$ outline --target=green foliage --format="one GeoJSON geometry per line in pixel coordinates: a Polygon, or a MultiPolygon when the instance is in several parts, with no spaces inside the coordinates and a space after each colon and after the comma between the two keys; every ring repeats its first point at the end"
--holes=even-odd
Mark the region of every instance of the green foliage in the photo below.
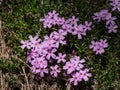
{"type": "Polygon", "coordinates": [[[0,69],[1,69],[6,72],[19,73],[18,70],[20,66],[21,62],[18,61],[13,58],[12,58],[8,60],[2,59],[0,59],[0,69]]]}

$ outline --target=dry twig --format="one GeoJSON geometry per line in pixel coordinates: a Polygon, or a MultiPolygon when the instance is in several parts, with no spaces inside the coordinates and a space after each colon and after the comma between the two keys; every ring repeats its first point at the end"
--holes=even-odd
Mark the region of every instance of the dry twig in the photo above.
{"type": "Polygon", "coordinates": [[[23,66],[22,69],[26,80],[27,86],[27,90],[31,90],[30,87],[27,76],[25,72],[25,70],[23,66]]]}

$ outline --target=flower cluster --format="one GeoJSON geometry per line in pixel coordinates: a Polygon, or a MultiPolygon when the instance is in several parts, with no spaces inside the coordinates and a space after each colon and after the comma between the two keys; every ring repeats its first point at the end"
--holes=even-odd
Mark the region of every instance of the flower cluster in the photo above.
{"type": "Polygon", "coordinates": [[[85,59],[80,59],[80,57],[78,56],[73,56],[75,57],[71,57],[69,61],[67,61],[63,67],[64,71],[65,69],[68,77],[69,74],[71,76],[68,81],[69,82],[73,83],[74,85],[78,85],[79,82],[85,80],[83,81],[87,81],[90,79],[88,78],[92,76],[90,72],[89,74],[89,69],[88,68],[84,69],[83,70],[84,65],[83,64],[85,61],[85,59]]]}
{"type": "Polygon", "coordinates": [[[120,13],[120,0],[110,0],[110,4],[112,7],[112,11],[118,10],[120,13]]]}
{"type": "Polygon", "coordinates": [[[97,54],[95,55],[99,54],[102,54],[106,51],[104,49],[108,47],[108,44],[106,39],[101,39],[100,41],[96,41],[92,40],[91,43],[91,45],[89,47],[90,49],[94,49],[92,50],[97,54]]]}
{"type": "Polygon", "coordinates": [[[52,12],[48,12],[47,16],[46,14],[45,16],[42,20],[41,18],[40,21],[43,22],[43,26],[46,28],[50,28],[54,25],[56,25],[60,27],[60,29],[64,30],[65,33],[71,33],[73,35],[77,35],[78,37],[78,39],[82,39],[82,36],[85,36],[87,31],[91,30],[92,22],[86,21],[85,20],[85,24],[78,24],[79,19],[74,16],[73,16],[70,18],[66,20],[65,19],[64,17],[60,17],[58,13],[55,13],[57,12],[53,10],[52,12]]]}
{"type": "Polygon", "coordinates": [[[65,45],[67,44],[65,39],[68,33],[70,33],[73,35],[78,35],[78,39],[82,39],[82,35],[86,35],[86,31],[92,30],[91,29],[92,22],[85,21],[85,24],[78,24],[79,19],[74,17],[76,16],[71,16],[73,17],[66,20],[63,18],[59,17],[58,13],[55,12],[57,11],[52,11],[47,14],[44,19],[40,19],[41,22],[42,20],[45,29],[46,28],[50,28],[54,25],[58,25],[59,27],[60,28],[56,31],[51,32],[49,36],[47,35],[45,35],[43,40],[42,40],[37,36],[33,37],[31,36],[30,35],[28,40],[21,41],[21,48],[23,49],[27,48],[28,49],[27,56],[27,63],[29,63],[31,67],[31,71],[35,74],[39,74],[41,78],[46,76],[45,75],[47,74],[54,78],[59,78],[60,76],[64,78],[66,78],[68,83],[73,83],[74,85],[78,85],[79,82],[85,80],[83,81],[88,81],[89,77],[93,76],[89,73],[89,69],[84,67],[84,64],[85,60],[80,58],[79,56],[71,55],[71,56],[67,58],[67,56],[65,53],[61,53],[57,51],[60,45],[65,45]]]}
{"type": "MultiPolygon", "coordinates": [[[[44,41],[43,41],[36,36],[35,37],[29,36],[29,40],[21,41],[22,45],[21,47],[22,49],[27,48],[29,50],[27,54],[27,61],[30,65],[31,67],[31,71],[35,74],[39,74],[41,78],[42,77],[45,77],[45,74],[47,74],[54,78],[58,78],[60,76],[66,77],[68,79],[67,82],[69,83],[73,83],[74,85],[78,85],[79,82],[85,80],[83,81],[88,81],[89,77],[93,76],[89,73],[89,69],[84,67],[85,60],[80,58],[79,56],[70,56],[69,60],[66,59],[67,55],[64,53],[58,53],[57,55],[57,49],[59,45],[61,42],[55,41],[59,38],[56,39],[55,36],[57,32],[53,32],[53,33],[51,33],[50,37],[46,36],[44,37],[44,41]],[[54,33],[54,37],[53,36],[54,33]]],[[[64,39],[63,37],[67,34],[63,34],[62,39],[62,40],[64,39]]],[[[60,30],[59,31],[60,34],[60,31],[62,36],[62,31],[60,30]]]]}
{"type": "Polygon", "coordinates": [[[102,21],[106,21],[106,28],[107,28],[109,33],[113,33],[111,32],[115,33],[117,32],[118,25],[117,27],[115,20],[116,20],[116,17],[111,15],[113,14],[108,11],[109,10],[104,9],[99,12],[94,13],[94,16],[92,16],[93,20],[95,20],[99,22],[102,21]]]}
{"type": "Polygon", "coordinates": [[[44,28],[51,28],[53,24],[54,25],[60,25],[58,24],[62,23],[61,17],[60,19],[58,16],[60,14],[56,13],[55,9],[54,11],[50,12],[48,12],[47,16],[46,14],[44,19],[40,19],[41,22],[43,22],[44,28]]]}

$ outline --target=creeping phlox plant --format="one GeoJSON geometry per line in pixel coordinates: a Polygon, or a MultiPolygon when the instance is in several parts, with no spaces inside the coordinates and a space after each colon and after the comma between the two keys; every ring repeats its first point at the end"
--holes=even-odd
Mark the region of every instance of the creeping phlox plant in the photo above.
{"type": "Polygon", "coordinates": [[[116,17],[111,15],[113,14],[108,11],[109,10],[104,9],[99,12],[94,13],[94,16],[92,16],[93,20],[95,20],[99,22],[101,21],[105,21],[106,23],[106,28],[107,28],[109,33],[113,33],[111,32],[115,33],[117,32],[118,25],[117,27],[115,20],[116,20],[116,17]]]}
{"type": "Polygon", "coordinates": [[[108,46],[107,40],[105,39],[103,40],[102,38],[100,41],[96,41],[92,40],[91,43],[91,45],[89,47],[90,49],[94,49],[92,50],[97,54],[101,54],[105,52],[104,48],[107,48],[108,46]]]}
{"type": "MultiPolygon", "coordinates": [[[[53,26],[57,26],[59,27],[58,30],[51,32],[49,36],[47,35],[44,36],[43,40],[41,39],[37,36],[33,37],[30,35],[28,40],[21,41],[22,46],[20,47],[23,49],[27,48],[27,63],[29,63],[31,67],[30,66],[31,71],[35,74],[40,74],[38,75],[42,78],[48,76],[52,77],[53,78],[59,78],[59,77],[65,80],[66,80],[67,83],[71,83],[75,85],[77,85],[82,81],[88,81],[89,79],[92,75],[89,71],[89,68],[85,68],[84,65],[85,61],[87,61],[83,58],[82,60],[79,56],[75,55],[68,55],[64,52],[65,53],[58,52],[59,47],[61,44],[61,46],[69,44],[66,40],[67,34],[70,33],[73,35],[77,35],[77,36],[79,40],[83,38],[82,37],[86,35],[87,31],[93,30],[92,29],[92,22],[87,21],[86,20],[84,24],[78,24],[79,19],[74,16],[66,20],[65,19],[64,17],[60,17],[58,13],[54,10],[50,12],[42,19],[39,20],[42,22],[43,22],[43,27],[46,28],[50,28],[53,26]]],[[[116,18],[116,17],[111,15],[113,14],[111,13],[107,10],[104,9],[99,12],[94,13],[94,16],[92,16],[93,20],[95,20],[99,22],[101,21],[105,21],[106,23],[106,28],[109,30],[108,33],[116,33],[117,31],[117,27],[118,27],[115,22],[116,18]]],[[[89,47],[91,50],[92,48],[96,55],[101,54],[102,54],[106,51],[104,49],[108,47],[107,39],[101,39],[98,41],[92,40],[90,45],[89,46],[89,47]]],[[[118,9],[119,11],[119,7],[115,6],[117,1],[118,2],[120,1],[118,0],[111,0],[111,4],[113,7],[114,5],[113,10],[118,9]]]]}
{"type": "Polygon", "coordinates": [[[58,31],[54,31],[48,36],[44,36],[44,40],[42,40],[37,36],[34,37],[30,36],[29,35],[29,40],[21,41],[22,45],[21,47],[22,49],[26,48],[28,49],[27,58],[27,62],[30,63],[32,72],[35,74],[39,74],[41,78],[42,77],[45,77],[46,73],[47,74],[54,78],[58,78],[60,77],[67,78],[67,82],[69,83],[73,83],[74,85],[78,85],[79,82],[85,80],[83,81],[88,81],[90,76],[92,76],[90,72],[89,74],[89,69],[84,67],[85,59],[81,59],[80,57],[76,55],[68,55],[68,57],[65,53],[61,53],[56,50],[58,49],[61,43],[61,45],[65,45],[67,44],[65,38],[68,32],[74,35],[78,35],[78,39],[82,39],[82,35],[86,35],[86,31],[91,30],[91,27],[92,23],[87,21],[86,21],[84,25],[80,24],[79,26],[78,23],[78,19],[73,16],[73,17],[66,20],[65,19],[58,16],[58,12],[57,14],[56,11],[52,11],[47,14],[44,19],[40,19],[41,22],[42,20],[45,29],[46,28],[51,28],[53,24],[54,25],[58,25],[60,28],[59,27],[58,31]]]}

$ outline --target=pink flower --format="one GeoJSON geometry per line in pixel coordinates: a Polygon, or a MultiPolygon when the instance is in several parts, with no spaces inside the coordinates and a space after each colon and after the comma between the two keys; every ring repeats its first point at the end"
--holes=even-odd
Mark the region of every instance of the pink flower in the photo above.
{"type": "Polygon", "coordinates": [[[92,16],[92,19],[98,21],[99,23],[102,19],[102,18],[99,12],[94,13],[94,16],[92,16]]]}
{"type": "Polygon", "coordinates": [[[100,42],[101,47],[106,48],[108,47],[107,39],[101,39],[100,42]]]}
{"type": "Polygon", "coordinates": [[[106,21],[107,19],[106,24],[106,25],[113,24],[115,24],[115,21],[113,21],[117,19],[116,18],[114,15],[112,18],[112,14],[108,14],[106,17],[106,21]]]}
{"type": "Polygon", "coordinates": [[[92,49],[96,46],[96,43],[93,39],[91,42],[91,45],[89,45],[89,48],[92,49]]]}
{"type": "Polygon", "coordinates": [[[120,13],[120,0],[109,0],[111,1],[110,4],[112,7],[112,11],[118,10],[120,13]]]}
{"type": "Polygon", "coordinates": [[[96,51],[96,55],[99,54],[103,54],[105,52],[104,49],[105,48],[109,47],[108,46],[107,40],[105,39],[103,40],[102,38],[100,41],[96,41],[96,43],[93,39],[91,42],[91,45],[89,47],[91,50],[92,48],[95,53],[96,51]]]}
{"type": "MultiPolygon", "coordinates": [[[[111,15],[113,14],[107,11],[109,10],[104,9],[102,10],[101,11],[94,14],[93,19],[94,20],[98,20],[99,23],[101,20],[106,21],[106,28],[109,30],[108,33],[112,33],[112,32],[116,33],[118,31],[116,30],[118,26],[117,27],[115,20],[118,19],[114,16],[111,15]],[[100,16],[97,16],[98,15],[100,16]]],[[[118,1],[118,0],[111,0],[111,2],[115,2],[114,3],[118,1]]],[[[120,1],[119,1],[119,2],[120,2],[120,1]]]]}
{"type": "Polygon", "coordinates": [[[73,65],[74,63],[74,66],[75,70],[79,71],[80,70],[84,67],[83,63],[86,61],[84,59],[80,59],[80,57],[79,56],[75,56],[71,58],[70,57],[70,61],[73,65]]]}
{"type": "Polygon", "coordinates": [[[38,69],[37,70],[37,71],[40,75],[40,77],[44,77],[44,74],[47,73],[48,73],[48,69],[44,68],[40,68],[38,69]]]}
{"type": "Polygon", "coordinates": [[[75,70],[74,65],[74,64],[70,62],[66,62],[66,63],[63,67],[64,70],[67,70],[67,74],[70,74],[75,70]]]}
{"type": "Polygon", "coordinates": [[[58,12],[57,14],[55,10],[51,11],[53,12],[48,12],[48,14],[44,16],[46,17],[44,19],[40,19],[41,22],[43,22],[44,28],[51,28],[53,26],[51,25],[56,25],[58,22],[58,17],[59,19],[58,14],[58,12]]]}
{"type": "Polygon", "coordinates": [[[47,52],[48,53],[47,51],[47,49],[48,51],[47,46],[46,47],[44,43],[46,42],[42,42],[39,46],[40,47],[34,50],[41,56],[46,56],[47,52]]]}
{"type": "Polygon", "coordinates": [[[46,57],[48,60],[52,57],[54,60],[56,56],[55,53],[57,50],[54,48],[50,50],[48,49],[46,57]]]}
{"type": "Polygon", "coordinates": [[[46,27],[51,28],[52,27],[52,23],[51,25],[52,21],[51,19],[46,19],[44,22],[44,28],[48,28],[46,27]]]}
{"type": "Polygon", "coordinates": [[[61,29],[59,29],[57,33],[55,30],[52,34],[53,36],[53,38],[56,42],[55,41],[56,45],[60,46],[58,45],[60,44],[65,45],[66,44],[65,37],[66,34],[68,34],[61,29]]]}
{"type": "Polygon", "coordinates": [[[102,9],[99,13],[101,17],[102,20],[106,20],[107,15],[109,15],[110,14],[108,10],[106,9],[102,9]]]}
{"type": "Polygon", "coordinates": [[[82,35],[86,35],[86,31],[83,29],[83,25],[81,23],[79,26],[75,28],[76,34],[78,35],[78,39],[82,39],[82,35]]]}
{"type": "Polygon", "coordinates": [[[78,85],[79,82],[82,81],[82,78],[78,72],[77,72],[71,76],[73,77],[69,79],[70,84],[72,82],[75,86],[78,85]]]}
{"type": "Polygon", "coordinates": [[[30,34],[29,38],[31,47],[33,48],[37,48],[40,44],[40,43],[42,40],[37,37],[39,36],[32,37],[30,34]]]}
{"type": "Polygon", "coordinates": [[[91,30],[92,28],[91,29],[92,22],[85,21],[85,25],[83,25],[84,30],[86,31],[87,30],[91,30]]]}
{"type": "Polygon", "coordinates": [[[39,72],[40,76],[40,77],[44,77],[45,72],[47,74],[48,73],[48,69],[44,68],[37,68],[33,66],[32,65],[31,69],[34,74],[38,74],[39,72]]]}
{"type": "Polygon", "coordinates": [[[31,65],[37,68],[46,68],[48,65],[47,60],[44,59],[46,58],[41,57],[37,57],[39,58],[36,58],[31,61],[31,65]]]}
{"type": "Polygon", "coordinates": [[[67,32],[71,33],[72,27],[72,26],[65,21],[62,26],[62,28],[67,34],[67,32]]]}
{"type": "Polygon", "coordinates": [[[48,12],[48,16],[51,18],[57,17],[59,14],[55,12],[57,11],[54,10],[50,12],[48,12]]]}
{"type": "Polygon", "coordinates": [[[57,25],[59,22],[59,17],[58,16],[54,16],[52,22],[53,25],[57,25]]]}
{"type": "Polygon", "coordinates": [[[58,75],[59,72],[60,74],[60,69],[58,65],[54,65],[56,66],[52,66],[50,67],[52,71],[49,73],[55,77],[59,76],[58,75]]]}
{"type": "Polygon", "coordinates": [[[70,25],[76,25],[79,20],[79,19],[74,16],[73,15],[71,19],[70,17],[67,21],[70,25]]]}
{"type": "Polygon", "coordinates": [[[57,57],[56,55],[57,63],[64,62],[67,60],[64,58],[66,58],[66,54],[61,55],[63,54],[61,53],[59,53],[57,57]]]}
{"type": "Polygon", "coordinates": [[[108,29],[109,30],[108,33],[113,33],[111,32],[116,33],[117,33],[117,28],[119,27],[115,24],[110,24],[108,27],[106,24],[106,26],[108,29]]]}
{"type": "Polygon", "coordinates": [[[58,20],[57,24],[59,25],[63,25],[65,22],[65,18],[63,17],[59,17],[58,20]]]}
{"type": "Polygon", "coordinates": [[[51,39],[53,40],[48,40],[43,42],[44,47],[49,48],[47,49],[58,48],[58,45],[57,45],[55,40],[51,39]]]}
{"type": "Polygon", "coordinates": [[[30,42],[27,40],[23,41],[22,39],[21,41],[21,45],[22,43],[21,48],[24,49],[25,48],[30,49],[31,47],[30,46],[30,42]]]}
{"type": "Polygon", "coordinates": [[[37,63],[38,66],[36,67],[42,68],[46,68],[48,66],[47,59],[46,61],[44,57],[39,57],[35,60],[39,63],[37,63]]]}
{"type": "Polygon", "coordinates": [[[85,81],[88,81],[89,79],[89,77],[93,76],[91,75],[93,74],[89,73],[89,69],[84,69],[86,70],[81,70],[79,73],[80,77],[85,81]]]}

